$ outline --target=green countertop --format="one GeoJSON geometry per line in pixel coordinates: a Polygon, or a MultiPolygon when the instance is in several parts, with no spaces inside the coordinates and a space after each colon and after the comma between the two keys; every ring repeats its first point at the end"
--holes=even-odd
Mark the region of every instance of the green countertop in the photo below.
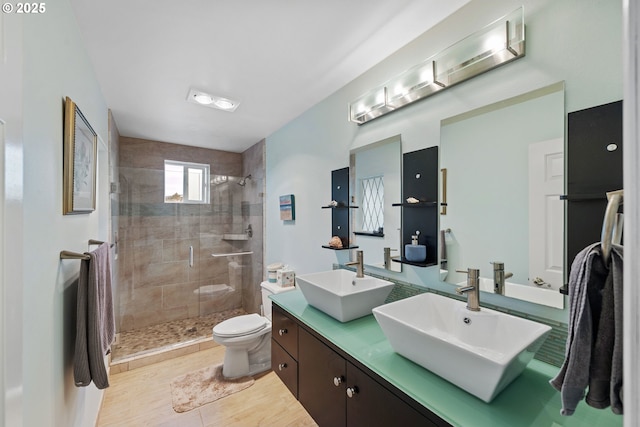
{"type": "Polygon", "coordinates": [[[343,324],[309,305],[300,290],[270,296],[272,300],[300,321],[314,330],[437,415],[454,426],[469,427],[539,427],[573,426],[578,427],[611,427],[622,426],[622,416],[615,415],[609,409],[597,410],[590,407],[582,400],[573,416],[567,417],[560,415],[560,394],[547,383],[558,372],[557,368],[534,359],[520,376],[488,404],[394,352],[374,317],[370,315],[343,324]]]}

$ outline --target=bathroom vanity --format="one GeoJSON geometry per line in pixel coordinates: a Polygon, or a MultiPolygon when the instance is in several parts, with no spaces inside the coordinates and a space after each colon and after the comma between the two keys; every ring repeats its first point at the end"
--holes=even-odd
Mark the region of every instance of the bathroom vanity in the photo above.
{"type": "Polygon", "coordinates": [[[622,426],[622,417],[614,415],[610,410],[595,410],[582,402],[573,417],[560,416],[560,395],[547,383],[559,369],[534,359],[523,373],[489,404],[477,398],[394,352],[374,317],[369,315],[343,324],[309,305],[300,290],[273,295],[272,368],[320,426],[381,426],[394,425],[499,427],[528,426],[622,426]]]}
{"type": "Polygon", "coordinates": [[[276,373],[320,426],[355,426],[396,425],[436,427],[450,425],[414,401],[319,334],[294,318],[275,303],[273,307],[272,352],[272,367],[276,373]]]}

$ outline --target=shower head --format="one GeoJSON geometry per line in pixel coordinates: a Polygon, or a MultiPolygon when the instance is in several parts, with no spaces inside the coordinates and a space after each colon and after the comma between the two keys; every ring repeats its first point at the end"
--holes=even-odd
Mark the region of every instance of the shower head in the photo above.
{"type": "Polygon", "coordinates": [[[246,180],[252,178],[251,174],[250,174],[242,178],[238,181],[238,185],[243,186],[247,185],[246,184],[246,180]]]}

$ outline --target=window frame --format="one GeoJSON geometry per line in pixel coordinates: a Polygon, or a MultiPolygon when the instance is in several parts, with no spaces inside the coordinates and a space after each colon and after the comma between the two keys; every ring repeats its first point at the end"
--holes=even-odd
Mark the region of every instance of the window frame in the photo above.
{"type": "Polygon", "coordinates": [[[198,163],[164,159],[164,170],[163,199],[164,203],[189,204],[210,204],[210,165],[198,163]],[[173,166],[181,166],[183,169],[183,188],[182,201],[173,201],[167,200],[166,189],[166,174],[168,165],[173,166]],[[194,169],[202,171],[203,177],[200,190],[203,196],[202,199],[189,199],[189,192],[190,188],[189,183],[189,171],[194,169]]]}

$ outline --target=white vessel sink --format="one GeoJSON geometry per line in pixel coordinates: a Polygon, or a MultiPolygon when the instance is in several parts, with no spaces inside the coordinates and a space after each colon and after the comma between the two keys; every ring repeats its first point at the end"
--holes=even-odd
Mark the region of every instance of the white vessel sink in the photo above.
{"type": "Polygon", "coordinates": [[[328,271],[296,276],[296,281],[309,305],[314,307],[341,322],[345,322],[371,314],[372,308],[383,304],[394,286],[391,282],[367,276],[358,279],[355,272],[342,269],[328,271]]]}
{"type": "Polygon", "coordinates": [[[426,293],[374,308],[373,313],[394,351],[438,375],[486,402],[490,401],[522,372],[551,330],[549,326],[492,310],[483,308],[478,312],[468,311],[465,302],[430,293],[426,293]]]}

